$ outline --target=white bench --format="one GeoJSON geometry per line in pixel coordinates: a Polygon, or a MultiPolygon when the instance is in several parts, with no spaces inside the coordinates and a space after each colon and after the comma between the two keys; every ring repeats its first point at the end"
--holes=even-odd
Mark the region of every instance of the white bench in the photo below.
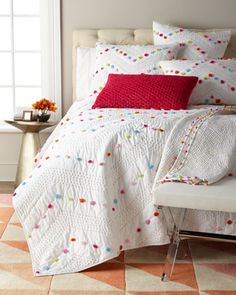
{"type": "Polygon", "coordinates": [[[171,244],[170,244],[166,259],[165,268],[162,277],[163,281],[169,280],[173,272],[175,262],[180,241],[182,237],[190,237],[205,238],[217,240],[224,240],[236,242],[236,236],[225,235],[181,230],[186,210],[187,209],[209,210],[213,211],[236,212],[236,177],[226,177],[218,182],[209,186],[189,185],[182,183],[165,183],[159,186],[157,190],[153,194],[154,204],[159,207],[169,207],[183,208],[180,213],[179,219],[177,223],[175,223],[171,239],[171,244]]]}

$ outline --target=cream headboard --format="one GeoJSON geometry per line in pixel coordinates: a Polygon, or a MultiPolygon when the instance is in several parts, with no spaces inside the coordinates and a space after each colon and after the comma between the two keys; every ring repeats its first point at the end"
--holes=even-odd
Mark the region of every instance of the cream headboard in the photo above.
{"type": "MultiPolygon", "coordinates": [[[[76,100],[76,55],[76,47],[95,47],[96,42],[103,42],[113,44],[153,44],[153,37],[152,30],[148,29],[138,29],[134,30],[130,29],[104,29],[100,30],[77,30],[73,32],[73,100],[76,100]]],[[[231,29],[232,35],[231,40],[226,53],[226,57],[236,57],[236,30],[231,29]]],[[[211,30],[205,30],[208,31],[213,31],[211,30]]]]}

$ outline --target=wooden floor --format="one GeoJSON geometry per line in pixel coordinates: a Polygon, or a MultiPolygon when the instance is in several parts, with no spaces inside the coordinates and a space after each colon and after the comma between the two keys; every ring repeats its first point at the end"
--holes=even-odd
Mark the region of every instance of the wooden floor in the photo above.
{"type": "Polygon", "coordinates": [[[9,194],[13,193],[15,188],[14,187],[14,183],[12,182],[0,182],[0,194],[9,194]]]}

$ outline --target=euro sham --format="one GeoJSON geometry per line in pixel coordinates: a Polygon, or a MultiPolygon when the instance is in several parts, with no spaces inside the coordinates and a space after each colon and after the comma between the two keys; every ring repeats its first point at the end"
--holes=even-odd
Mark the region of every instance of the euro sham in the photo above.
{"type": "Polygon", "coordinates": [[[178,57],[180,59],[194,59],[219,58],[223,57],[227,47],[230,40],[231,34],[230,30],[208,31],[197,32],[186,29],[173,26],[160,24],[159,22],[153,21],[153,36],[155,45],[167,45],[170,43],[176,42],[179,43],[180,49],[178,57]]]}

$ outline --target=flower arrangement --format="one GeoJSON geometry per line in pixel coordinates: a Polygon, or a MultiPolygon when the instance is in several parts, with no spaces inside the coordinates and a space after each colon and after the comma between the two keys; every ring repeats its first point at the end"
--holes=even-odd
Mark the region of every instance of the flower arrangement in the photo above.
{"type": "Polygon", "coordinates": [[[48,100],[45,98],[41,99],[40,101],[36,101],[36,102],[32,104],[32,107],[37,110],[39,110],[46,113],[49,111],[54,112],[57,110],[56,103],[53,101],[48,100]]]}
{"type": "Polygon", "coordinates": [[[56,103],[53,101],[48,100],[45,98],[42,99],[32,104],[32,107],[39,112],[37,116],[40,122],[47,122],[50,117],[50,113],[49,115],[48,112],[55,112],[57,110],[56,103]]]}

